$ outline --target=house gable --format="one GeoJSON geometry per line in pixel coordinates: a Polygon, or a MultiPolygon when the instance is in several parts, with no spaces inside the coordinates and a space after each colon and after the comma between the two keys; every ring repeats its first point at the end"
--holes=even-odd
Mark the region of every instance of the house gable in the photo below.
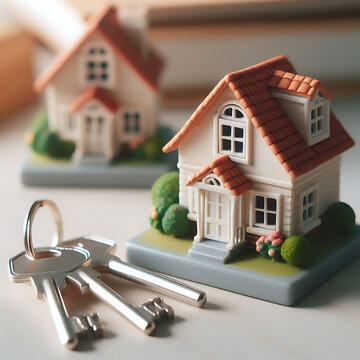
{"type": "Polygon", "coordinates": [[[104,41],[110,45],[117,57],[123,59],[127,64],[152,90],[157,91],[159,79],[164,65],[163,61],[152,48],[149,51],[146,59],[141,56],[138,51],[128,38],[117,17],[117,13],[115,7],[107,7],[101,13],[90,21],[86,32],[76,44],[67,51],[63,52],[53,63],[35,82],[34,87],[37,92],[41,92],[48,84],[52,82],[57,75],[65,66],[79,51],[95,33],[104,41]]]}
{"type": "MultiPolygon", "coordinates": [[[[163,148],[163,152],[169,152],[179,147],[194,130],[205,118],[212,105],[224,91],[225,86],[229,87],[250,118],[253,124],[279,162],[292,179],[302,175],[350,148],[355,144],[332,112],[330,116],[330,137],[312,146],[307,145],[290,119],[273,96],[268,85],[269,80],[278,69],[286,73],[295,73],[293,66],[284,56],[280,56],[243,70],[226,75],[198,108],[175,137],[163,148]]],[[[313,91],[310,85],[306,84],[309,93],[313,91]]]]}

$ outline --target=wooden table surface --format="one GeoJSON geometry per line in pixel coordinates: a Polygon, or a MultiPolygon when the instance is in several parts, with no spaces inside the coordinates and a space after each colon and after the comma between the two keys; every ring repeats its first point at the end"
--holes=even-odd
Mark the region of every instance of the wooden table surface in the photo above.
{"type": "MultiPolygon", "coordinates": [[[[105,305],[90,295],[81,296],[76,288],[69,288],[65,296],[70,315],[98,311],[103,324],[105,337],[100,340],[83,342],[78,352],[70,352],[60,346],[46,303],[37,300],[32,286],[10,283],[6,269],[8,259],[23,250],[23,223],[24,217],[33,201],[38,199],[49,198],[57,203],[62,213],[65,239],[86,234],[96,234],[116,240],[118,247],[117,254],[123,258],[125,242],[148,227],[147,220],[148,212],[151,206],[149,190],[107,189],[24,188],[20,183],[19,170],[27,151],[23,141],[24,135],[41,104],[39,103],[6,119],[0,123],[0,161],[1,165],[0,186],[0,262],[2,266],[0,273],[1,294],[0,299],[1,316],[0,323],[0,359],[58,359],[62,358],[113,359],[155,358],[160,359],[354,359],[359,358],[360,328],[360,260],[353,263],[294,307],[290,308],[205,286],[197,285],[207,291],[209,302],[205,309],[199,309],[165,297],[175,310],[176,318],[174,322],[159,329],[155,335],[150,337],[145,336],[105,305]]],[[[360,147],[358,145],[343,156],[341,184],[341,199],[351,204],[360,219],[360,198],[358,188],[360,176],[360,147]]],[[[335,100],[332,108],[359,145],[360,141],[360,102],[358,98],[335,100]]],[[[106,277],[105,281],[131,302],[139,303],[156,294],[150,291],[115,278],[106,277]]],[[[52,220],[48,211],[42,210],[36,218],[34,229],[34,241],[37,246],[49,244],[53,229],[52,220]]],[[[190,109],[162,113],[162,118],[172,123],[178,129],[191,113],[190,109]]]]}

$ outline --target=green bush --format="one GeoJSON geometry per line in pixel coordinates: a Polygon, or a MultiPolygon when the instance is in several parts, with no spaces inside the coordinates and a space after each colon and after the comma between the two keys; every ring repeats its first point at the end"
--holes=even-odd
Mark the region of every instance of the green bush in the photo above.
{"type": "Polygon", "coordinates": [[[185,236],[189,234],[191,230],[192,226],[191,221],[187,218],[188,212],[187,208],[179,204],[172,204],[166,211],[162,219],[162,225],[163,231],[167,234],[172,234],[179,237],[185,236]]]}
{"type": "Polygon", "coordinates": [[[162,222],[163,217],[169,206],[175,203],[179,203],[178,193],[179,195],[179,176],[178,172],[170,172],[163,175],[155,181],[153,185],[151,190],[151,194],[152,202],[154,206],[150,211],[149,219],[150,225],[154,228],[158,230],[163,231],[162,222]]]}
{"type": "Polygon", "coordinates": [[[144,153],[146,157],[152,160],[157,160],[161,157],[162,153],[162,148],[164,145],[164,141],[162,137],[158,135],[156,135],[146,140],[143,145],[144,149],[144,153]]]}
{"type": "Polygon", "coordinates": [[[331,205],[327,210],[323,216],[322,223],[325,229],[338,235],[347,235],[351,234],[354,229],[355,221],[355,214],[352,208],[347,204],[343,202],[336,202],[331,205]]]}
{"type": "Polygon", "coordinates": [[[285,262],[292,265],[297,266],[303,265],[309,260],[311,249],[310,243],[308,241],[304,236],[300,235],[292,235],[285,240],[281,248],[281,255],[285,262]]]}
{"type": "Polygon", "coordinates": [[[153,205],[155,206],[160,216],[163,216],[168,207],[172,204],[179,202],[178,193],[179,195],[179,176],[178,172],[170,172],[163,175],[155,181],[152,187],[151,192],[151,197],[153,205]]]}
{"type": "Polygon", "coordinates": [[[38,114],[32,127],[33,139],[31,146],[33,150],[41,154],[45,154],[55,158],[70,158],[75,149],[75,144],[70,141],[64,141],[60,139],[57,133],[49,130],[48,125],[48,118],[46,113],[44,111],[38,114]]]}

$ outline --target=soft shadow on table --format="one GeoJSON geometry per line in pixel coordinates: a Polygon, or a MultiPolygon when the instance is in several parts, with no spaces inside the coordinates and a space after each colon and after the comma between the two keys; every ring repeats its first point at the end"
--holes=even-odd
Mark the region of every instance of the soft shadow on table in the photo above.
{"type": "Polygon", "coordinates": [[[360,260],[357,260],[345,268],[312,292],[302,300],[295,305],[296,308],[310,308],[327,306],[335,302],[344,297],[348,297],[360,299],[360,282],[357,280],[360,273],[360,260]]]}
{"type": "Polygon", "coordinates": [[[75,350],[76,351],[82,352],[86,352],[94,350],[96,347],[96,343],[99,341],[103,341],[109,339],[116,338],[117,334],[107,329],[103,329],[103,337],[101,338],[91,337],[84,339],[80,340],[78,345],[75,350]]]}

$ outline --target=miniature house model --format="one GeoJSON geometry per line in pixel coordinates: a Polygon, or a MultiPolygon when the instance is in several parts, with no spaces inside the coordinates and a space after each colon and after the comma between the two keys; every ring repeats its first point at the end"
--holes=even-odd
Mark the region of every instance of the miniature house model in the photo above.
{"type": "Polygon", "coordinates": [[[247,235],[267,235],[278,230],[282,235],[305,234],[317,227],[321,222],[320,216],[330,204],[339,200],[339,187],[340,154],[355,144],[330,109],[331,96],[328,91],[318,80],[298,75],[290,62],[282,55],[243,70],[226,75],[196,110],[183,127],[162,150],[168,152],[178,149],[180,178],[180,203],[189,209],[189,218],[197,222],[197,231],[191,251],[208,243],[216,248],[231,249],[244,240],[247,235]]]}
{"type": "Polygon", "coordinates": [[[135,19],[128,15],[119,20],[120,15],[113,7],[109,7],[90,22],[86,31],[73,47],[58,57],[50,67],[35,83],[35,89],[39,92],[46,90],[47,109],[50,129],[57,132],[62,140],[73,140],[76,146],[74,159],[88,159],[90,163],[99,162],[108,162],[119,150],[121,146],[155,134],[159,79],[163,66],[162,59],[147,45],[145,37],[145,14],[135,19]]]}

